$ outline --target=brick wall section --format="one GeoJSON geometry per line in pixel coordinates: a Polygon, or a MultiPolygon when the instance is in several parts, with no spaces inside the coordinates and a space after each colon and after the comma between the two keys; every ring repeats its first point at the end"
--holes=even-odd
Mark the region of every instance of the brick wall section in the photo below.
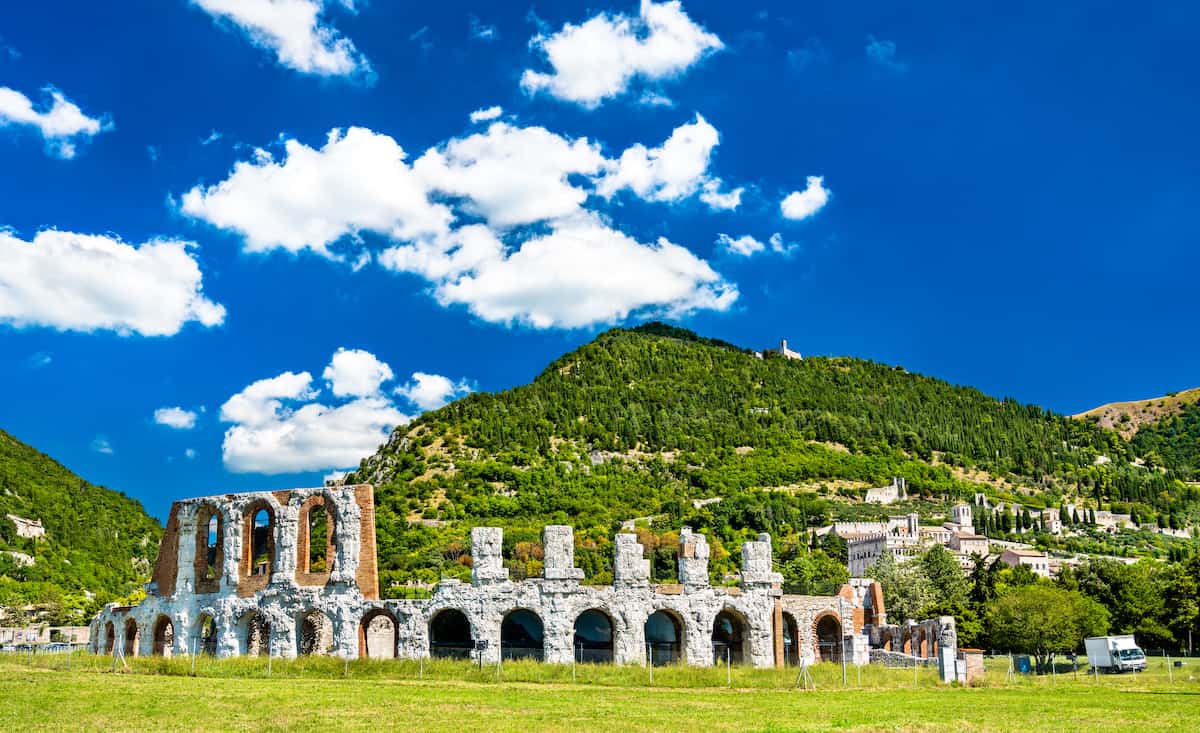
{"type": "Polygon", "coordinates": [[[337,523],[340,519],[329,508],[329,504],[324,496],[312,496],[302,504],[298,516],[297,539],[296,543],[297,551],[296,571],[295,575],[297,583],[302,586],[325,586],[329,581],[332,567],[337,551],[334,541],[337,523]],[[309,572],[310,549],[312,540],[310,536],[310,524],[311,510],[317,506],[325,507],[327,512],[326,555],[326,570],[322,572],[309,572]]]}
{"type": "Polygon", "coordinates": [[[206,506],[199,512],[195,539],[196,547],[194,566],[194,573],[196,593],[213,593],[218,592],[220,584],[220,574],[223,567],[224,549],[224,521],[219,512],[213,506],[206,506]],[[209,568],[207,557],[209,520],[214,514],[217,518],[216,549],[215,560],[212,566],[216,571],[216,577],[209,579],[205,577],[209,568]]]}
{"type": "Polygon", "coordinates": [[[152,575],[152,579],[157,585],[160,595],[169,596],[174,594],[176,585],[178,570],[179,527],[177,514],[179,509],[178,502],[172,506],[152,575]]]}
{"type": "MultiPolygon", "coordinates": [[[[244,524],[237,592],[238,597],[250,597],[267,587],[270,581],[272,569],[275,563],[275,535],[277,519],[273,510],[266,501],[257,501],[247,508],[242,520],[244,524]],[[271,530],[267,535],[267,546],[270,559],[267,572],[256,575],[252,574],[253,534],[255,516],[260,509],[267,509],[271,530]]],[[[284,505],[290,492],[273,492],[277,498],[282,495],[284,505]]]]}
{"type": "Polygon", "coordinates": [[[784,629],[782,605],[782,600],[777,598],[774,603],[773,622],[774,650],[775,664],[778,668],[786,666],[784,635],[784,629]]]}
{"type": "Polygon", "coordinates": [[[368,484],[354,486],[356,501],[360,509],[361,523],[361,542],[357,580],[358,587],[365,599],[372,600],[379,600],[379,593],[373,488],[368,484]]]}

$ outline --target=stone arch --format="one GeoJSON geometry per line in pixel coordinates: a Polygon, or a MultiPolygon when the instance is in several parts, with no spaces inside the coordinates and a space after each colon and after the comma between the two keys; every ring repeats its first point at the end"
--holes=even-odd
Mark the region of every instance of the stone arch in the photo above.
{"type": "Polygon", "coordinates": [[[784,661],[785,666],[792,666],[800,664],[800,643],[799,626],[793,614],[785,611],[782,615],[782,626],[781,630],[783,643],[784,661]]]}
{"type": "Polygon", "coordinates": [[[652,665],[659,666],[677,663],[686,659],[685,626],[683,618],[673,609],[659,608],[649,615],[644,625],[644,636],[649,660],[652,665]]]}
{"type": "Polygon", "coordinates": [[[196,547],[194,564],[196,593],[214,593],[219,590],[224,564],[224,552],[223,548],[225,527],[224,517],[219,508],[210,502],[200,505],[196,515],[196,547]]]}
{"type": "Polygon", "coordinates": [[[326,614],[318,609],[309,609],[297,615],[296,624],[296,651],[298,656],[326,656],[331,652],[334,641],[334,632],[332,622],[326,614]]]}
{"type": "Polygon", "coordinates": [[[893,647],[893,636],[889,633],[885,633],[883,636],[881,649],[885,651],[892,651],[893,647]]]}
{"type": "Polygon", "coordinates": [[[922,626],[914,626],[912,633],[912,655],[921,658],[927,658],[927,636],[925,630],[922,626]]]}
{"type": "Polygon", "coordinates": [[[574,635],[573,646],[576,662],[609,663],[614,662],[614,642],[615,626],[612,618],[606,611],[596,608],[589,608],[578,615],[574,622],[574,635]]]}
{"type": "Polygon", "coordinates": [[[271,628],[270,623],[264,615],[257,610],[250,610],[243,614],[238,624],[241,647],[243,654],[250,656],[256,656],[271,655],[270,645],[271,628]]]}
{"type": "Polygon", "coordinates": [[[209,656],[217,656],[218,632],[216,621],[213,614],[206,611],[201,613],[197,620],[194,633],[194,649],[197,654],[209,656]]]}
{"type": "Polygon", "coordinates": [[[251,592],[265,588],[269,582],[276,558],[276,542],[277,514],[275,508],[266,499],[259,499],[247,506],[244,516],[243,548],[241,562],[241,573],[243,577],[239,590],[251,592]]]}
{"type": "Polygon", "coordinates": [[[152,653],[156,656],[163,656],[168,657],[172,656],[175,634],[174,624],[170,618],[166,615],[160,615],[156,620],[154,628],[154,635],[152,653]]]}
{"type": "Polygon", "coordinates": [[[472,624],[466,614],[455,608],[444,608],[434,613],[429,622],[430,657],[439,657],[469,659],[475,644],[472,624]]]}
{"type": "Polygon", "coordinates": [[[751,654],[749,624],[744,615],[736,609],[727,606],[722,609],[713,620],[711,637],[714,663],[742,664],[749,659],[751,654]]]}
{"type": "Polygon", "coordinates": [[[841,619],[834,613],[826,612],[817,616],[814,620],[813,628],[816,650],[816,658],[820,661],[827,661],[840,662],[842,658],[844,642],[843,636],[844,632],[841,619]]]}
{"type": "Polygon", "coordinates": [[[544,659],[545,633],[544,623],[541,618],[535,611],[525,608],[514,608],[504,615],[501,625],[501,658],[510,660],[515,659],[544,659]]]}
{"type": "Polygon", "coordinates": [[[124,628],[123,655],[126,657],[136,657],[138,654],[138,649],[140,645],[140,630],[134,618],[129,618],[125,621],[124,628]]]}
{"type": "Polygon", "coordinates": [[[106,622],[104,629],[103,654],[113,654],[115,643],[115,630],[113,622],[110,620],[106,622]]]}
{"type": "Polygon", "coordinates": [[[901,629],[900,634],[899,646],[902,653],[910,655],[913,654],[912,626],[906,626],[901,629]]]}
{"type": "Polygon", "coordinates": [[[359,648],[359,658],[378,659],[390,659],[395,658],[399,641],[399,625],[395,616],[388,610],[384,608],[377,608],[367,612],[362,618],[358,628],[359,648]]]}
{"type": "Polygon", "coordinates": [[[318,586],[327,584],[337,563],[339,544],[339,526],[342,518],[338,516],[337,505],[331,496],[321,493],[309,497],[302,502],[299,509],[298,520],[296,576],[299,585],[318,586]],[[324,535],[324,537],[313,537],[314,533],[324,535]]]}

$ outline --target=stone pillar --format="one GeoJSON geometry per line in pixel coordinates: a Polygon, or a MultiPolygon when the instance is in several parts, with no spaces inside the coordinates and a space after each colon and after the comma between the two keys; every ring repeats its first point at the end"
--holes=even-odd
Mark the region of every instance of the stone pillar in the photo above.
{"type": "Polygon", "coordinates": [[[334,524],[334,555],[330,578],[330,582],[351,585],[356,585],[359,566],[362,530],[359,510],[352,491],[338,491],[336,502],[326,495],[327,509],[334,524]]]}
{"type": "Polygon", "coordinates": [[[193,505],[185,511],[181,512],[178,518],[178,537],[176,558],[177,576],[174,595],[184,594],[189,596],[196,591],[195,580],[195,570],[197,534],[197,507],[193,505]]]}
{"type": "Polygon", "coordinates": [[[502,549],[503,543],[503,529],[494,527],[474,527],[471,532],[472,576],[472,585],[481,586],[508,581],[508,570],[503,567],[502,549]]]}
{"type": "Polygon", "coordinates": [[[748,589],[758,587],[764,587],[769,588],[781,585],[783,579],[781,574],[773,571],[771,540],[769,534],[763,533],[758,535],[757,541],[744,542],[742,546],[742,565],[741,580],[743,588],[748,589]]]}
{"type": "Polygon", "coordinates": [[[276,508],[275,547],[271,579],[271,585],[294,583],[296,575],[299,514],[299,504],[294,505],[281,505],[276,508]]]}
{"type": "Polygon", "coordinates": [[[644,548],[637,540],[636,535],[628,534],[617,534],[615,538],[614,551],[614,586],[623,588],[648,587],[650,572],[650,560],[644,557],[644,548]]]}
{"type": "Polygon", "coordinates": [[[574,554],[573,531],[572,527],[563,525],[550,525],[545,527],[543,532],[544,562],[543,577],[547,580],[582,580],[584,576],[584,570],[574,567],[574,554]]]}
{"type": "Polygon", "coordinates": [[[708,568],[709,548],[704,535],[693,533],[690,527],[683,527],[680,533],[678,559],[678,574],[680,583],[684,585],[686,591],[703,589],[709,586],[708,568]]]}
{"type": "Polygon", "coordinates": [[[786,660],[784,639],[786,631],[783,621],[782,603],[781,599],[777,598],[774,601],[774,608],[772,616],[772,622],[774,634],[774,658],[776,667],[785,667],[787,662],[786,660]]]}

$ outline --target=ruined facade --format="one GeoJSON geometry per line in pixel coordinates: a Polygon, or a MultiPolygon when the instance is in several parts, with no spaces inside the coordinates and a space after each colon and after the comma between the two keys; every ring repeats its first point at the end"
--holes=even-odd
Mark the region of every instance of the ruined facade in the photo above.
{"type": "Polygon", "coordinates": [[[886,616],[877,582],[856,579],[835,596],[794,596],[781,593],[782,576],[774,572],[770,536],[763,534],[741,546],[742,570],[738,587],[716,587],[709,584],[707,538],[684,527],[680,534],[677,584],[651,584],[650,563],[634,534],[615,536],[612,586],[582,585],[583,571],[575,566],[573,529],[567,526],[545,527],[543,576],[514,583],[503,564],[503,531],[495,527],[475,527],[471,533],[472,581],[442,580],[428,600],[380,599],[376,568],[372,487],[361,485],[223,495],[174,503],[146,599],[135,607],[107,606],[92,622],[91,647],[96,653],[153,654],[269,655],[288,658],[308,654],[382,658],[461,657],[488,663],[525,656],[556,664],[583,661],[635,664],[679,662],[699,666],[726,663],[763,667],[832,660],[867,663],[872,639],[881,643],[886,616]]]}

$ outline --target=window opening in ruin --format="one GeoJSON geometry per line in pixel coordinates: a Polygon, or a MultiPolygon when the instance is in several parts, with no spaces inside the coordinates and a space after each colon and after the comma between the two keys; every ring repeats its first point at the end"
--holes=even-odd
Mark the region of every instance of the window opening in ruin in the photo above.
{"type": "Polygon", "coordinates": [[[270,627],[265,618],[257,612],[252,612],[245,624],[245,648],[247,656],[263,656],[269,654],[270,627]]]}
{"type": "Polygon", "coordinates": [[[207,614],[202,614],[197,625],[197,637],[196,650],[199,654],[211,656],[216,656],[217,646],[217,629],[215,621],[211,615],[207,614]]]}
{"type": "Polygon", "coordinates": [[[327,655],[332,651],[333,641],[333,634],[332,623],[329,618],[319,611],[314,610],[303,614],[299,621],[297,631],[297,653],[302,656],[314,655],[323,656],[327,655]]]}
{"type": "Polygon", "coordinates": [[[112,654],[115,642],[115,631],[113,623],[110,620],[105,627],[105,641],[104,654],[112,654]]]}
{"type": "Polygon", "coordinates": [[[732,664],[742,664],[745,659],[745,643],[746,637],[744,624],[740,616],[729,610],[724,610],[719,613],[714,621],[712,635],[713,660],[715,664],[723,664],[728,660],[732,664]]]}
{"type": "Polygon", "coordinates": [[[524,609],[517,609],[509,613],[504,617],[501,628],[501,657],[506,660],[527,658],[539,660],[543,658],[544,637],[543,622],[534,612],[524,609]]]}
{"type": "Polygon", "coordinates": [[[375,611],[364,616],[362,623],[363,642],[365,647],[366,657],[370,659],[393,659],[396,655],[396,649],[398,640],[395,621],[387,611],[375,611]]]}
{"type": "Polygon", "coordinates": [[[174,626],[170,619],[166,616],[160,616],[156,622],[154,633],[153,655],[158,656],[170,657],[172,655],[174,639],[174,626]]]}
{"type": "Polygon", "coordinates": [[[251,575],[261,575],[270,573],[271,559],[270,537],[271,529],[271,519],[269,510],[264,508],[258,510],[254,513],[252,536],[251,575]]]}
{"type": "Polygon", "coordinates": [[[651,663],[656,666],[666,665],[676,663],[682,659],[682,624],[675,615],[667,611],[659,610],[649,616],[644,627],[646,644],[648,648],[651,663]]]}
{"type": "Polygon", "coordinates": [[[207,524],[205,558],[206,566],[203,578],[207,580],[214,580],[219,578],[220,571],[217,557],[218,549],[219,521],[217,513],[213,513],[209,518],[207,524]]]}
{"type": "Polygon", "coordinates": [[[322,504],[318,504],[311,507],[308,513],[308,572],[315,573],[324,573],[329,571],[329,534],[330,522],[326,507],[322,504]]]}
{"type": "Polygon", "coordinates": [[[840,622],[834,615],[828,614],[821,617],[816,624],[816,631],[819,661],[841,662],[842,650],[842,627],[840,622]]]}
{"type": "Polygon", "coordinates": [[[590,608],[579,615],[574,623],[574,649],[577,662],[604,663],[611,663],[613,659],[613,626],[610,617],[602,611],[590,608]]]}
{"type": "Polygon", "coordinates": [[[474,646],[470,623],[465,614],[456,609],[447,609],[437,613],[430,622],[430,656],[438,658],[453,658],[468,659],[474,646]]]}
{"type": "Polygon", "coordinates": [[[128,619],[125,624],[125,634],[123,650],[124,657],[136,657],[140,640],[140,631],[136,623],[133,619],[128,619]]]}
{"type": "Polygon", "coordinates": [[[784,658],[785,665],[794,666],[799,664],[800,660],[800,649],[798,627],[796,620],[790,613],[782,613],[783,626],[782,630],[783,634],[784,658]]]}

